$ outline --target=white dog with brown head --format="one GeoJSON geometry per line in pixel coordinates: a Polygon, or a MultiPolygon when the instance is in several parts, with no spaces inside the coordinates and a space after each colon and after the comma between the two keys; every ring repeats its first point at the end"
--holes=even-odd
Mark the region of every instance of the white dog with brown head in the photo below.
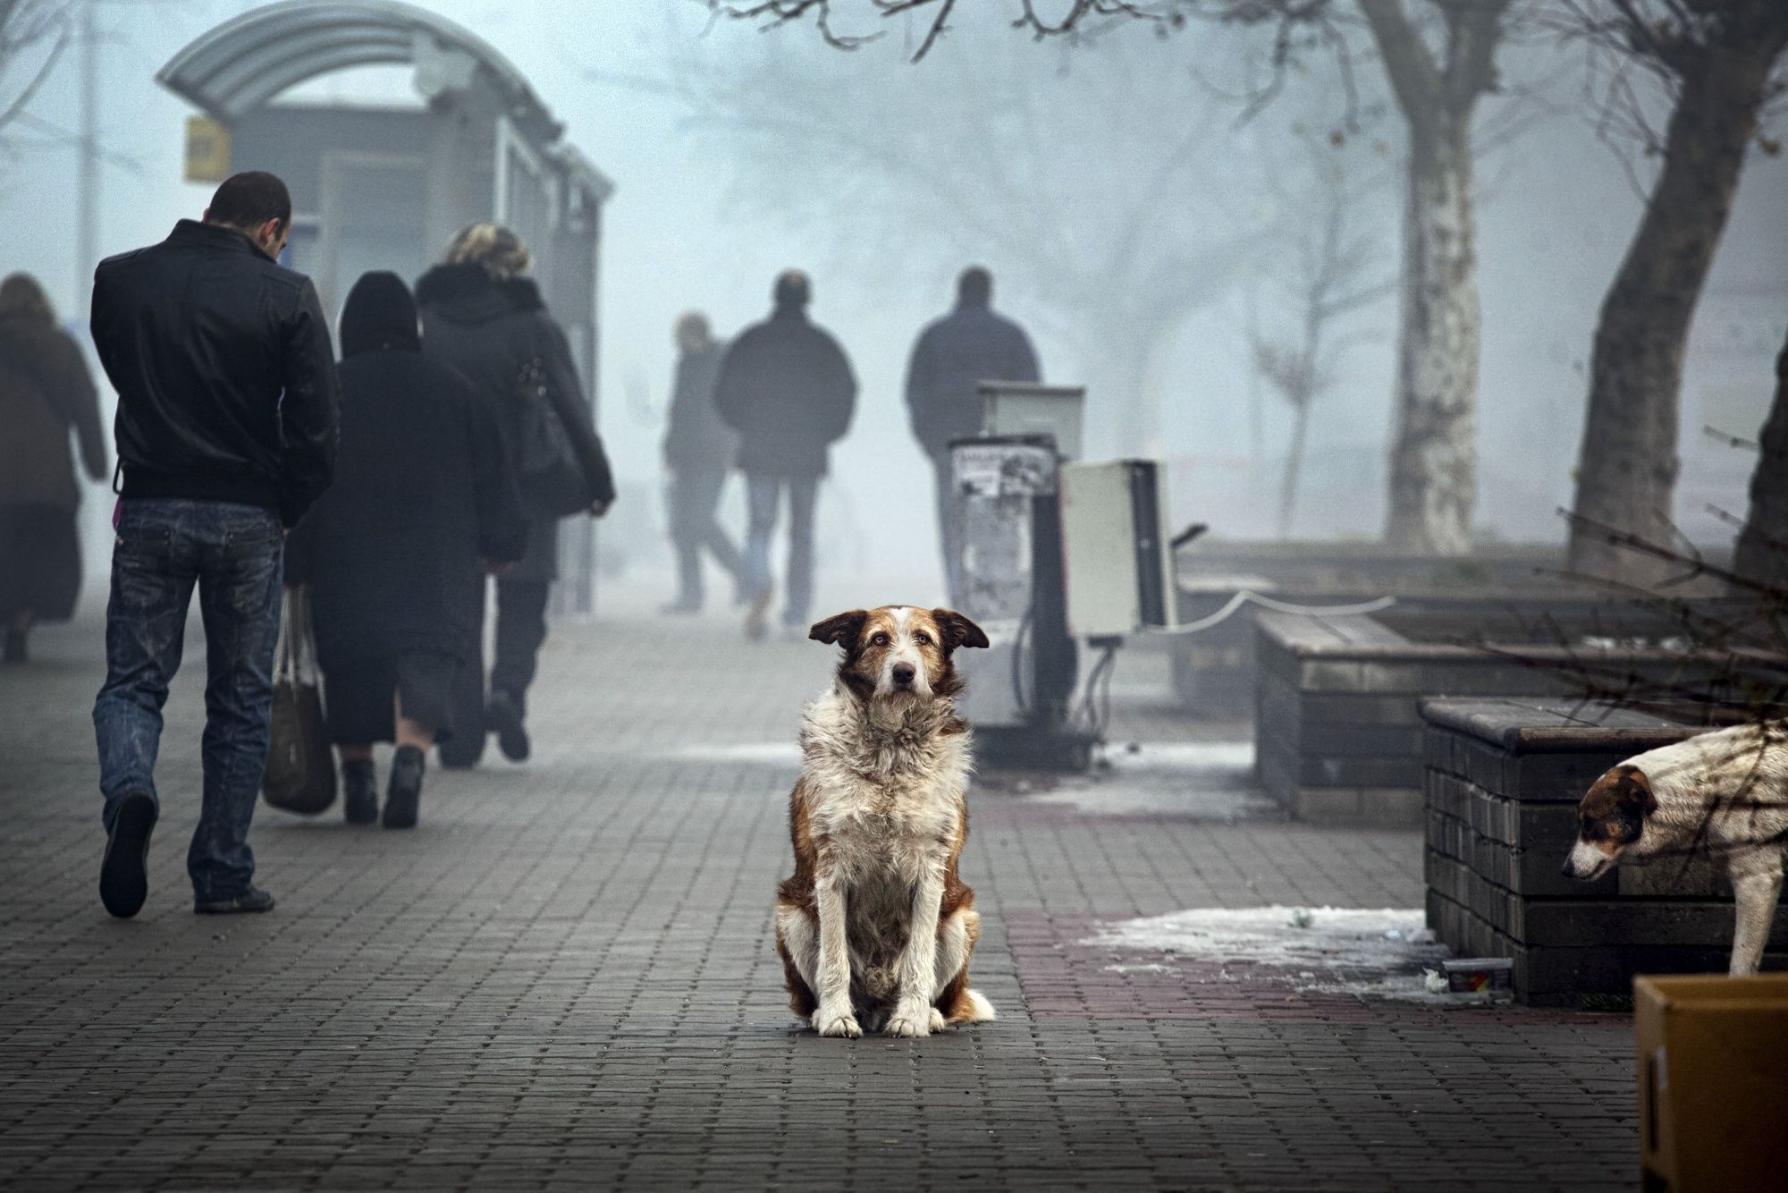
{"type": "Polygon", "coordinates": [[[1783,881],[1788,844],[1788,723],[1763,721],[1711,732],[1628,758],[1599,777],[1578,804],[1579,835],[1562,868],[1567,876],[1591,882],[1620,864],[1696,854],[1724,856],[1735,895],[1736,923],[1729,968],[1732,975],[1756,974],[1768,940],[1783,881]]]}
{"type": "Polygon", "coordinates": [[[968,987],[968,963],[981,929],[972,891],[957,874],[967,833],[966,790],[971,761],[969,732],[953,705],[962,684],[951,663],[955,649],[988,646],[988,638],[971,620],[950,610],[891,606],[842,613],[812,626],[811,639],[844,647],[832,688],[806,708],[802,729],[803,771],[789,799],[795,873],[779,887],[774,930],[793,1010],[823,1035],[852,1037],[883,1028],[891,1035],[922,1037],[945,1026],[994,1019],[988,1000],[968,987]]]}

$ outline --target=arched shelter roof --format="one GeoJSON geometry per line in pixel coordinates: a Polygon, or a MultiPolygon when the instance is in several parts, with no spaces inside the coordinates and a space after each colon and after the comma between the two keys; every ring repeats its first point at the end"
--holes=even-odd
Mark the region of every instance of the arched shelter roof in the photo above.
{"type": "Polygon", "coordinates": [[[157,75],[158,81],[212,116],[227,122],[259,107],[284,91],[321,75],[366,65],[413,64],[420,66],[469,60],[484,71],[508,107],[507,116],[548,144],[563,132],[522,75],[506,58],[476,34],[433,13],[397,0],[287,0],[250,11],[209,31],[176,54],[157,75]]]}

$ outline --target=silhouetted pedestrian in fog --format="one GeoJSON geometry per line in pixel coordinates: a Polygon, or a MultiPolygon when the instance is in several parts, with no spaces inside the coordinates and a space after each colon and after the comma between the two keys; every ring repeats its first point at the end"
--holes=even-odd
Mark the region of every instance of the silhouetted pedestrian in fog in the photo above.
{"type": "Polygon", "coordinates": [[[527,690],[535,677],[538,652],[547,635],[545,613],[550,587],[558,575],[558,515],[545,510],[520,463],[519,450],[528,402],[547,401],[567,437],[590,515],[601,517],[615,498],[614,483],[565,334],[548,313],[537,286],[526,274],[533,258],[513,231],[495,224],[473,224],[456,234],[443,263],[421,277],[416,295],[424,316],[424,352],[461,370],[488,404],[503,432],[511,471],[516,475],[530,520],[527,549],[518,564],[498,577],[495,651],[486,706],[480,636],[455,699],[456,736],[442,748],[442,761],[449,766],[473,766],[482,754],[484,736],[474,730],[480,718],[497,734],[500,749],[512,762],[526,759],[532,747],[525,728],[527,690]]]}
{"type": "Polygon", "coordinates": [[[982,429],[982,411],[978,388],[981,381],[1036,382],[1041,372],[1029,338],[1020,326],[990,309],[992,278],[986,269],[976,266],[965,269],[959,277],[955,310],[925,327],[914,347],[907,372],[906,395],[913,432],[932,461],[936,480],[937,508],[946,578],[952,599],[959,599],[960,518],[950,468],[949,445],[953,440],[977,435],[982,429]]]}
{"type": "Polygon", "coordinates": [[[116,438],[123,475],[106,631],[107,677],[93,709],[109,838],[101,874],[101,900],[115,916],[134,916],[147,896],[146,857],[159,806],[153,775],[169,684],[180,664],[187,609],[196,583],[207,642],[202,811],[187,857],[198,912],[256,912],[271,909],[274,897],[253,885],[254,858],[246,841],[268,753],[284,534],[330,484],[337,444],[338,392],[327,325],[310,280],[275,264],[290,231],[291,201],[284,183],[268,173],[234,175],[219,187],[202,223],[182,220],[165,242],[103,261],[95,273],[91,331],[118,400],[116,438]]]}
{"type": "Polygon", "coordinates": [[[106,479],[108,465],[96,394],[80,346],[57,326],[47,295],[30,275],[12,274],[0,282],[0,630],[5,633],[0,662],[26,662],[28,632],[36,622],[66,620],[73,612],[83,575],[76,517],[80,495],[70,458],[69,431],[75,431],[85,472],[95,481],[106,479]]]}
{"type": "Polygon", "coordinates": [[[848,360],[834,338],[809,320],[810,283],[805,273],[789,269],[777,277],[773,291],[774,310],[769,319],[745,329],[728,349],[716,390],[716,403],[723,418],[740,433],[738,465],[746,473],[749,516],[745,561],[750,605],[747,636],[761,639],[774,588],[768,555],[783,491],[789,498],[789,553],[783,626],[804,632],[808,623],[813,581],[813,524],[819,482],[828,470],[829,446],[847,432],[854,412],[857,385],[848,360]]]}
{"type": "MultiPolygon", "coordinates": [[[[340,755],[346,821],[366,825],[379,817],[372,743],[396,742],[382,821],[388,829],[416,824],[427,748],[458,731],[451,706],[456,677],[479,630],[485,568],[520,558],[528,527],[507,464],[494,414],[465,378],[451,367],[423,356],[417,309],[406,285],[392,272],[363,275],[348,296],[341,318],[342,443],[335,483],[290,537],[287,552],[287,585],[309,583],[318,659],[323,676],[328,733],[340,755]]],[[[481,720],[467,730],[482,737],[481,720]]]]}
{"type": "Polygon", "coordinates": [[[670,475],[667,497],[671,540],[676,554],[679,586],[677,598],[662,608],[666,614],[691,614],[701,610],[705,596],[701,555],[705,549],[732,578],[736,590],[742,594],[744,583],[743,561],[736,547],[715,518],[722,491],[737,448],[737,437],[722,419],[714,401],[715,387],[726,346],[712,338],[706,317],[693,311],[678,318],[674,334],[679,353],[662,454],[670,475]]]}

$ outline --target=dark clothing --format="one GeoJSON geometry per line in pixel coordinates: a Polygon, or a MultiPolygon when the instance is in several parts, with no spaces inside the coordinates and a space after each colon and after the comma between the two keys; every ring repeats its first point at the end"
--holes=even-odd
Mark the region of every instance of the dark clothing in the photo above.
{"type": "Polygon", "coordinates": [[[18,315],[0,318],[0,506],[39,505],[74,510],[81,500],[70,457],[69,438],[71,427],[77,436],[83,469],[93,480],[105,480],[109,468],[95,390],[81,350],[74,340],[47,319],[18,315]]]}
{"type": "Polygon", "coordinates": [[[827,472],[829,446],[848,431],[854,411],[857,385],[848,360],[832,335],[810,322],[803,307],[779,307],[769,319],[745,330],[727,350],[716,386],[715,402],[723,419],[741,433],[737,462],[742,471],[784,477],[819,477],[827,472]]]}
{"type": "Polygon", "coordinates": [[[798,627],[808,624],[813,586],[814,560],[814,520],[819,482],[818,475],[785,477],[767,473],[747,473],[748,522],[746,565],[748,590],[754,594],[766,591],[771,583],[769,555],[783,489],[788,491],[789,523],[787,578],[782,620],[785,626],[798,627]]]}
{"type": "Polygon", "coordinates": [[[327,325],[310,280],[269,260],[245,235],[227,228],[182,220],[165,242],[105,260],[95,272],[91,325],[97,351],[119,396],[115,431],[127,497],[181,498],[253,505],[278,512],[291,527],[330,483],[337,444],[337,385],[327,325]]]}
{"type": "Polygon", "coordinates": [[[34,621],[64,620],[71,615],[79,593],[82,571],[76,512],[81,497],[71,462],[69,433],[75,431],[85,472],[94,480],[104,480],[108,468],[95,391],[79,346],[47,318],[18,315],[0,318],[0,623],[10,623],[17,613],[29,610],[34,621]]]}
{"type": "Polygon", "coordinates": [[[525,709],[526,692],[536,675],[538,652],[546,637],[546,611],[550,589],[548,583],[504,576],[496,580],[498,604],[495,632],[495,652],[490,674],[490,690],[507,692],[521,709],[525,709]]]}
{"type": "Polygon", "coordinates": [[[66,620],[73,612],[79,594],[83,570],[75,508],[49,504],[0,504],[0,628],[10,623],[19,612],[29,611],[33,622],[66,620]]]}
{"type": "Polygon", "coordinates": [[[491,412],[456,371],[418,352],[399,348],[365,351],[341,362],[343,443],[336,482],[291,536],[286,568],[292,583],[309,583],[320,667],[327,676],[339,668],[420,649],[465,656],[465,643],[481,629],[482,561],[506,562],[520,557],[527,528],[491,412]]]}
{"type": "Polygon", "coordinates": [[[701,556],[704,550],[712,554],[716,562],[732,577],[740,589],[745,587],[744,564],[739,550],[719,524],[716,514],[727,477],[726,470],[719,468],[689,468],[675,472],[667,490],[671,537],[676,556],[679,581],[679,600],[699,606],[706,595],[701,556]]]}
{"type": "MultiPolygon", "coordinates": [[[[456,654],[420,650],[339,664],[323,675],[326,728],[332,743],[356,745],[396,740],[394,697],[402,702],[403,716],[433,730],[440,741],[452,738],[454,726],[452,703],[453,684],[464,661],[456,654]]],[[[470,730],[477,735],[482,725],[475,720],[470,730]]]]}
{"type": "Polygon", "coordinates": [[[714,400],[715,389],[726,350],[724,343],[712,342],[702,350],[682,354],[677,363],[663,451],[664,463],[676,473],[691,470],[725,472],[732,464],[737,451],[738,437],[721,417],[714,400]]]}
{"type": "MultiPolygon", "coordinates": [[[[538,652],[547,635],[546,612],[550,590],[550,582],[519,580],[503,575],[496,580],[497,606],[494,659],[489,676],[489,690],[508,692],[519,710],[526,711],[526,692],[536,675],[538,652]]],[[[467,645],[471,655],[455,676],[452,698],[452,720],[458,731],[453,739],[440,745],[442,763],[451,767],[470,767],[480,760],[485,742],[486,692],[482,632],[467,645]]],[[[482,621],[484,592],[481,587],[479,608],[482,621]]]]}
{"type": "Polygon", "coordinates": [[[126,497],[119,512],[106,631],[108,673],[93,710],[108,831],[126,794],[141,791],[157,799],[153,774],[169,686],[180,665],[188,606],[196,583],[207,643],[206,725],[203,737],[203,796],[200,818],[188,851],[188,869],[198,902],[232,898],[249,890],[255,861],[246,839],[266,762],[282,570],[282,533],[278,516],[260,506],[204,501],[126,497]]]}
{"type": "Polygon", "coordinates": [[[915,345],[908,367],[906,394],[912,430],[933,460],[946,455],[950,441],[979,434],[983,422],[977,384],[982,381],[1035,382],[1040,375],[1037,359],[1027,334],[1015,323],[993,312],[986,304],[963,301],[951,314],[926,326],[915,345]]]}
{"type": "MultiPolygon", "coordinates": [[[[534,281],[522,277],[497,283],[477,264],[437,265],[419,280],[416,296],[422,310],[424,353],[456,368],[465,375],[491,410],[509,448],[510,472],[515,473],[515,448],[521,428],[523,369],[536,360],[543,369],[543,386],[565,430],[587,485],[589,504],[613,502],[615,489],[609,463],[591,421],[586,392],[580,383],[564,331],[549,317],[534,281]]],[[[557,578],[557,521],[555,517],[534,515],[525,555],[511,574],[516,578],[546,582],[557,578]]]]}

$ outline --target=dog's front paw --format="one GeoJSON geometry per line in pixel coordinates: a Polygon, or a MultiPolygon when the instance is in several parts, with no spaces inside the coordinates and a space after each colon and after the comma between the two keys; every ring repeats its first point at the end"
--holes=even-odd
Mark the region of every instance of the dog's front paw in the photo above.
{"type": "Polygon", "coordinates": [[[937,1007],[931,1006],[929,1016],[929,1029],[933,1034],[945,1030],[947,1023],[945,1016],[937,1007]]]}
{"type": "Polygon", "coordinates": [[[815,1031],[822,1036],[829,1037],[858,1038],[864,1034],[858,1022],[848,1009],[842,1011],[830,1008],[822,1007],[813,1014],[812,1025],[815,1031]]]}
{"type": "Polygon", "coordinates": [[[898,1037],[920,1038],[928,1036],[933,1029],[932,1022],[933,1009],[925,1006],[910,1006],[903,1004],[896,1009],[887,1026],[887,1034],[898,1037]]]}

